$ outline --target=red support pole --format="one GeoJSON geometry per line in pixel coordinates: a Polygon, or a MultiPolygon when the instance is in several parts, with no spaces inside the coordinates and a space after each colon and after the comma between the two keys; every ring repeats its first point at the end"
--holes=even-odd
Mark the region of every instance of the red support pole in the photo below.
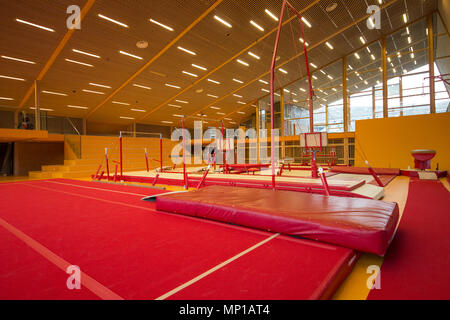
{"type": "Polygon", "coordinates": [[[202,178],[197,187],[197,190],[201,188],[205,181],[210,169],[210,166],[208,165],[207,169],[202,177],[202,178]]]}
{"type": "Polygon", "coordinates": [[[162,133],[160,136],[160,170],[162,173],[163,169],[163,142],[162,133]]]}
{"type": "Polygon", "coordinates": [[[222,129],[222,144],[221,149],[222,147],[223,161],[223,173],[226,173],[227,170],[226,165],[226,153],[225,155],[226,149],[225,140],[224,129],[224,125],[223,120],[221,125],[222,129]]]}
{"type": "Polygon", "coordinates": [[[188,190],[187,179],[185,161],[185,119],[183,115],[182,122],[182,128],[183,144],[182,142],[183,148],[183,169],[184,185],[186,190],[188,190]]]}
{"type": "MultiPolygon", "coordinates": [[[[372,167],[369,164],[368,170],[369,168],[369,171],[377,183],[380,187],[384,187],[384,185],[372,167]]],[[[368,164],[368,161],[366,161],[366,164],[368,164]]]]}
{"type": "Polygon", "coordinates": [[[108,182],[110,179],[110,174],[109,165],[109,161],[108,157],[107,148],[105,148],[105,156],[106,162],[107,176],[108,182]]]}
{"type": "Polygon", "coordinates": [[[145,148],[145,153],[146,167],[148,173],[149,171],[149,166],[148,159],[147,148],[145,148]]]}
{"type": "Polygon", "coordinates": [[[94,180],[96,180],[99,173],[102,167],[102,165],[99,165],[98,169],[93,179],[94,180]]]}
{"type": "Polygon", "coordinates": [[[117,180],[118,169],[118,165],[117,162],[115,166],[115,171],[114,178],[113,179],[115,183],[117,180]]]}
{"type": "Polygon", "coordinates": [[[123,177],[123,142],[122,133],[120,133],[120,174],[122,180],[123,177]]]}
{"type": "Polygon", "coordinates": [[[320,168],[319,171],[321,180],[325,190],[326,196],[330,196],[330,192],[326,177],[324,172],[322,168],[320,168]]]}
{"type": "Polygon", "coordinates": [[[156,176],[152,184],[152,186],[155,186],[159,177],[159,174],[156,174],[156,176]]]}
{"type": "Polygon", "coordinates": [[[99,178],[98,179],[100,182],[103,178],[105,173],[106,172],[102,171],[99,178]]]}

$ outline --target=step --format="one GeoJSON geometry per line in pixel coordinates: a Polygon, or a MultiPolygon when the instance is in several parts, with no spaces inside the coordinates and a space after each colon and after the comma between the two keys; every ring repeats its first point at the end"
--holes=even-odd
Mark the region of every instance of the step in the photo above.
{"type": "Polygon", "coordinates": [[[42,172],[54,172],[69,171],[69,167],[64,165],[45,165],[47,166],[42,166],[42,172]]]}
{"type": "Polygon", "coordinates": [[[32,179],[52,179],[53,177],[53,173],[51,172],[33,171],[30,171],[29,174],[29,178],[32,179]]]}

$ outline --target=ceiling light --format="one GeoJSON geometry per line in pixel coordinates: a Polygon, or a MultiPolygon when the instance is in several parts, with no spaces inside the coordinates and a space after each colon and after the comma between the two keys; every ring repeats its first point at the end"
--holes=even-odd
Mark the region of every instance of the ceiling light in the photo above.
{"type": "Polygon", "coordinates": [[[236,102],[239,104],[246,105],[246,103],[241,101],[236,102]]]}
{"type": "Polygon", "coordinates": [[[311,66],[315,68],[317,68],[317,67],[314,63],[310,63],[311,66]]]}
{"type": "Polygon", "coordinates": [[[225,113],[219,112],[216,113],[220,115],[225,115],[225,113]]]}
{"type": "Polygon", "coordinates": [[[2,56],[4,55],[0,56],[5,59],[21,62],[31,64],[37,64],[34,62],[30,61],[17,58],[6,56],[2,56]]]}
{"type": "Polygon", "coordinates": [[[391,58],[389,56],[387,59],[388,62],[391,62],[391,58]]]}
{"type": "Polygon", "coordinates": [[[327,77],[331,80],[335,79],[330,75],[327,75],[327,77]]]}
{"type": "Polygon", "coordinates": [[[207,96],[217,99],[219,97],[211,94],[207,94],[207,96]]]}
{"type": "Polygon", "coordinates": [[[410,36],[408,38],[408,43],[411,44],[412,40],[410,36]]]}
{"type": "Polygon", "coordinates": [[[231,121],[233,119],[228,118],[224,118],[224,120],[231,121]]]}
{"type": "Polygon", "coordinates": [[[163,123],[169,124],[173,124],[173,122],[171,121],[160,121],[163,123]]]}
{"type": "Polygon", "coordinates": [[[194,77],[198,77],[198,75],[185,71],[182,71],[182,73],[183,73],[190,76],[194,77]]]}
{"type": "Polygon", "coordinates": [[[366,47],[367,50],[370,54],[371,52],[371,51],[369,47],[366,47]]]}
{"type": "Polygon", "coordinates": [[[184,104],[188,104],[189,102],[181,100],[175,100],[176,102],[184,104]]]}
{"type": "Polygon", "coordinates": [[[113,19],[103,15],[102,14],[98,14],[98,18],[99,17],[106,20],[121,26],[127,28],[128,28],[128,25],[125,24],[113,19]]]}
{"type": "Polygon", "coordinates": [[[250,24],[251,24],[255,27],[261,31],[264,31],[264,28],[263,28],[252,20],[251,19],[250,24]]]}
{"type": "Polygon", "coordinates": [[[316,80],[319,79],[314,75],[311,77],[316,80]]]}
{"type": "Polygon", "coordinates": [[[0,101],[1,100],[13,101],[15,99],[11,98],[5,97],[0,97],[0,101]]]}
{"type": "Polygon", "coordinates": [[[238,59],[237,58],[237,62],[243,65],[248,67],[250,65],[248,63],[242,60],[238,59]]]}
{"type": "Polygon", "coordinates": [[[414,53],[410,53],[412,54],[410,55],[413,60],[415,57],[414,53]]]}
{"type": "Polygon", "coordinates": [[[261,91],[269,93],[267,92],[271,92],[269,90],[262,88],[261,91]]]}
{"type": "Polygon", "coordinates": [[[408,20],[407,15],[405,12],[403,15],[403,19],[404,23],[407,23],[408,20]]]}
{"type": "Polygon", "coordinates": [[[244,98],[242,96],[237,94],[233,94],[233,96],[240,98],[244,98]]]}
{"type": "Polygon", "coordinates": [[[304,41],[303,38],[299,38],[299,40],[300,42],[305,44],[307,48],[309,45],[309,43],[304,41]]]}
{"type": "Polygon", "coordinates": [[[180,50],[192,55],[196,55],[196,53],[194,52],[179,46],[177,48],[180,50]]]}
{"type": "Polygon", "coordinates": [[[133,84],[133,86],[144,89],[151,90],[151,88],[150,87],[137,84],[133,84]]]}
{"type": "Polygon", "coordinates": [[[85,89],[81,90],[84,92],[96,94],[103,95],[106,93],[94,91],[85,89]]]}
{"type": "Polygon", "coordinates": [[[44,91],[41,92],[44,93],[53,95],[64,96],[68,96],[67,94],[55,92],[42,90],[44,91]]]}
{"type": "Polygon", "coordinates": [[[311,28],[311,24],[310,23],[305,17],[301,17],[301,20],[310,28],[311,28]]]}
{"type": "Polygon", "coordinates": [[[178,108],[183,108],[181,106],[172,104],[169,104],[167,105],[173,107],[178,108]]]}
{"type": "Polygon", "coordinates": [[[116,104],[129,106],[131,104],[127,103],[115,101],[112,101],[113,104],[116,104]]]}
{"type": "Polygon", "coordinates": [[[206,71],[207,69],[207,68],[194,64],[192,64],[192,66],[198,69],[206,71]]]}
{"type": "Polygon", "coordinates": [[[286,74],[287,74],[289,73],[285,70],[281,68],[278,69],[278,70],[283,73],[286,74]]]}
{"type": "Polygon", "coordinates": [[[360,57],[358,53],[356,53],[354,54],[357,59],[360,59],[360,57]]]}
{"type": "MultiPolygon", "coordinates": [[[[50,112],[55,111],[53,109],[45,108],[39,108],[41,112],[42,111],[46,111],[50,112]]],[[[34,110],[37,108],[33,107],[30,107],[30,109],[34,110]]]]}
{"type": "Polygon", "coordinates": [[[326,7],[326,11],[329,13],[333,11],[337,8],[338,4],[335,2],[334,2],[330,4],[326,7]]]}
{"type": "Polygon", "coordinates": [[[220,82],[213,80],[208,78],[207,81],[210,82],[217,84],[220,84],[220,82]]]}
{"type": "Polygon", "coordinates": [[[360,37],[360,41],[361,41],[363,45],[364,43],[365,45],[366,41],[361,35],[360,37]]]}
{"type": "Polygon", "coordinates": [[[135,120],[135,118],[131,117],[125,117],[121,116],[120,119],[131,120],[135,120]]]}
{"type": "Polygon", "coordinates": [[[17,22],[25,24],[42,29],[47,31],[54,32],[55,32],[55,30],[39,25],[33,23],[20,19],[16,19],[17,22]]]}
{"type": "Polygon", "coordinates": [[[89,67],[93,67],[93,65],[77,61],[69,59],[65,59],[65,61],[81,65],[89,67]]]}
{"type": "Polygon", "coordinates": [[[100,87],[105,88],[111,89],[111,86],[104,85],[93,83],[89,83],[89,85],[100,87]]]}
{"type": "Polygon", "coordinates": [[[328,42],[324,43],[328,46],[327,47],[331,49],[332,50],[335,48],[328,42]]]}
{"type": "Polygon", "coordinates": [[[262,83],[267,85],[269,83],[266,81],[261,79],[257,80],[262,83]]]}
{"type": "Polygon", "coordinates": [[[326,73],[322,70],[319,71],[323,74],[326,75],[326,73]]]}
{"type": "Polygon", "coordinates": [[[88,107],[81,106],[69,105],[66,107],[77,109],[88,109],[88,107]]]}
{"type": "Polygon", "coordinates": [[[305,92],[306,92],[306,90],[302,88],[300,88],[300,91],[305,92]]]}
{"type": "Polygon", "coordinates": [[[232,25],[216,15],[215,14],[214,19],[220,22],[229,28],[232,28],[232,25]]]}
{"type": "Polygon", "coordinates": [[[376,60],[375,56],[372,54],[371,55],[372,60],[376,60]]]}
{"type": "Polygon", "coordinates": [[[183,118],[185,116],[177,114],[174,114],[171,116],[183,118]]]}
{"type": "Polygon", "coordinates": [[[259,60],[261,58],[259,56],[251,52],[248,52],[249,55],[259,60]]]}
{"type": "Polygon", "coordinates": [[[280,20],[271,12],[267,9],[265,9],[265,13],[270,16],[273,20],[278,21],[280,20]]]}
{"type": "Polygon", "coordinates": [[[131,111],[138,112],[140,112],[145,113],[146,111],[147,110],[139,109],[131,109],[131,111]]]}
{"type": "Polygon", "coordinates": [[[211,106],[210,108],[212,109],[219,110],[221,109],[219,107],[211,106]]]}
{"type": "Polygon", "coordinates": [[[119,53],[124,55],[129,56],[136,59],[142,60],[144,58],[128,53],[123,51],[119,51],[119,53]]]}
{"type": "Polygon", "coordinates": [[[243,84],[243,81],[233,78],[233,82],[234,81],[238,83],[243,84]]]}
{"type": "Polygon", "coordinates": [[[8,79],[13,80],[21,81],[25,81],[25,79],[12,77],[3,75],[0,75],[0,78],[8,79]]]}
{"type": "Polygon", "coordinates": [[[181,89],[181,87],[175,85],[169,84],[166,83],[165,86],[174,88],[179,89],[181,89]]]}
{"type": "Polygon", "coordinates": [[[239,111],[236,112],[239,114],[245,114],[245,112],[239,111]]]}
{"type": "Polygon", "coordinates": [[[96,58],[100,59],[101,57],[95,54],[85,52],[80,50],[74,49],[72,49],[72,51],[77,53],[85,55],[96,58]]]}
{"type": "Polygon", "coordinates": [[[409,27],[406,27],[406,31],[408,35],[410,34],[409,27]]]}
{"type": "Polygon", "coordinates": [[[170,31],[174,31],[174,29],[161,23],[155,20],[151,19],[149,21],[166,29],[170,31]]]}

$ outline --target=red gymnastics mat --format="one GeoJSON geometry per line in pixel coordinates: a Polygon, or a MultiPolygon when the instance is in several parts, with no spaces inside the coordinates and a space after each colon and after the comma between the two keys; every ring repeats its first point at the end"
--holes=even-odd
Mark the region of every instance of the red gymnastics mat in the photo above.
{"type": "Polygon", "coordinates": [[[372,300],[379,299],[450,299],[450,277],[448,273],[450,269],[450,239],[449,235],[450,225],[450,192],[438,181],[423,181],[416,179],[410,181],[407,203],[396,236],[384,261],[381,268],[381,290],[373,289],[368,298],[372,300]]]}
{"type": "Polygon", "coordinates": [[[358,257],[353,250],[231,225],[217,222],[159,212],[155,211],[155,204],[141,201],[141,197],[165,192],[146,188],[58,179],[58,180],[0,184],[0,256],[2,263],[0,274],[0,294],[2,299],[186,299],[223,299],[317,299],[330,297],[352,268],[358,257]],[[79,266],[82,272],[82,287],[80,291],[67,289],[66,282],[69,275],[64,270],[69,265],[79,266]],[[37,280],[30,286],[30,279],[37,280]]]}

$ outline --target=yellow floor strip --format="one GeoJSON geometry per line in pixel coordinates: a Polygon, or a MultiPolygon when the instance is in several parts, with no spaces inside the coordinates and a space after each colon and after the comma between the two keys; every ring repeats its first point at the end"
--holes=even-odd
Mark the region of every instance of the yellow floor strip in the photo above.
{"type": "MultiPolygon", "coordinates": [[[[333,300],[366,300],[370,292],[367,283],[368,279],[374,274],[368,271],[368,267],[374,265],[381,268],[384,258],[371,254],[363,254],[356,264],[352,272],[343,283],[333,297],[333,300]]],[[[409,187],[409,177],[401,176],[397,177],[385,187],[385,196],[382,201],[388,201],[397,202],[399,206],[400,218],[401,220],[406,203],[409,187]]]]}

